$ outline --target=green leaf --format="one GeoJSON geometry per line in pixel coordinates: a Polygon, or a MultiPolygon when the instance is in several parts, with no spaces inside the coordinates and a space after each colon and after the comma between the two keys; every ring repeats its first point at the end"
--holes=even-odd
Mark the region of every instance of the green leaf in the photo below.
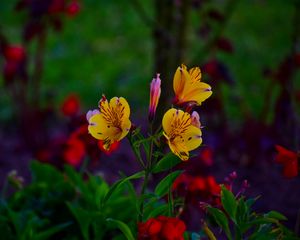
{"type": "Polygon", "coordinates": [[[287,219],[285,216],[280,213],[276,211],[271,211],[266,214],[264,216],[268,218],[272,218],[274,219],[286,221],[287,219]]]}
{"type": "Polygon", "coordinates": [[[223,212],[216,208],[211,207],[207,207],[208,211],[214,218],[216,222],[224,231],[228,239],[232,239],[231,232],[230,232],[228,220],[226,216],[223,212]]]}
{"type": "Polygon", "coordinates": [[[50,236],[54,235],[54,234],[59,232],[63,229],[67,227],[72,224],[72,222],[68,222],[66,223],[60,224],[52,227],[48,229],[47,230],[37,234],[38,235],[35,235],[34,239],[37,240],[49,239],[50,236]]]}
{"type": "Polygon", "coordinates": [[[182,162],[179,157],[178,157],[172,153],[169,153],[163,157],[155,166],[152,171],[154,173],[156,173],[168,170],[172,168],[181,162],[182,162]]]}
{"type": "Polygon", "coordinates": [[[122,221],[110,218],[106,219],[106,221],[110,223],[114,226],[120,229],[127,239],[128,240],[135,240],[135,239],[130,229],[127,224],[126,224],[123,222],[122,221]]]}
{"type": "Polygon", "coordinates": [[[107,202],[107,201],[116,190],[126,182],[129,180],[136,179],[140,178],[144,176],[144,171],[140,171],[142,172],[138,172],[128,177],[124,178],[121,179],[112,185],[112,186],[107,193],[104,198],[103,203],[107,202]]]}
{"type": "Polygon", "coordinates": [[[165,205],[158,206],[153,209],[147,217],[147,219],[150,218],[156,217],[160,215],[166,215],[168,212],[169,207],[168,204],[163,204],[165,205]]]}
{"type": "Polygon", "coordinates": [[[33,181],[38,182],[45,182],[50,184],[53,185],[53,183],[57,183],[63,181],[64,181],[63,175],[56,169],[51,165],[45,163],[41,163],[37,161],[32,161],[30,166],[32,173],[33,181]]]}
{"type": "Polygon", "coordinates": [[[226,189],[226,188],[223,184],[221,187],[221,201],[223,206],[225,210],[234,222],[236,223],[236,219],[237,203],[235,198],[232,192],[226,189]]]}
{"type": "Polygon", "coordinates": [[[109,188],[108,184],[103,181],[103,182],[99,184],[100,185],[96,188],[95,197],[95,202],[97,206],[101,205],[101,204],[104,200],[105,197],[109,190],[109,188]]]}
{"type": "Polygon", "coordinates": [[[172,185],[175,180],[182,172],[182,171],[178,170],[180,171],[176,171],[168,175],[163,179],[159,182],[154,191],[157,196],[161,197],[167,194],[169,190],[172,186],[172,185]]]}
{"type": "Polygon", "coordinates": [[[74,206],[70,203],[68,201],[67,205],[77,221],[80,227],[81,232],[85,240],[89,240],[89,227],[92,220],[92,217],[90,213],[80,207],[74,206]]]}
{"type": "Polygon", "coordinates": [[[249,240],[268,240],[279,239],[277,238],[276,237],[277,233],[272,233],[272,225],[270,224],[261,224],[258,229],[250,236],[249,235],[249,240]]]}

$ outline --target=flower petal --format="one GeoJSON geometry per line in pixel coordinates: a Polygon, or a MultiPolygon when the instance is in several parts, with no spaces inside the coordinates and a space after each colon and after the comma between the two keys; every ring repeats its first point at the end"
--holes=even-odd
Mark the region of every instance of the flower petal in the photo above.
{"type": "Polygon", "coordinates": [[[297,176],[298,174],[298,163],[297,159],[294,161],[292,161],[286,164],[284,164],[283,173],[284,176],[288,178],[292,178],[297,176]]]}
{"type": "Polygon", "coordinates": [[[169,109],[166,113],[165,113],[163,117],[162,124],[163,129],[167,136],[168,135],[171,133],[172,127],[171,129],[171,124],[173,120],[173,118],[175,118],[176,113],[178,110],[174,108],[169,109]]]}
{"type": "MultiPolygon", "coordinates": [[[[201,139],[202,134],[201,129],[196,127],[192,125],[190,125],[187,129],[182,135],[181,141],[186,147],[188,151],[194,150],[200,146],[202,142],[202,137],[201,139]]],[[[177,141],[177,138],[176,139],[177,141]]]]}
{"type": "Polygon", "coordinates": [[[124,119],[129,118],[130,112],[130,108],[128,103],[125,98],[121,97],[114,97],[110,100],[109,104],[110,108],[114,109],[121,114],[122,114],[121,119],[124,119]]]}
{"type": "Polygon", "coordinates": [[[89,118],[89,125],[88,130],[91,135],[95,138],[100,140],[104,140],[108,138],[111,140],[115,140],[114,141],[120,138],[121,134],[121,130],[111,125],[104,119],[102,114],[100,113],[101,114],[96,114],[89,118]]]}
{"type": "Polygon", "coordinates": [[[201,71],[199,67],[193,67],[195,68],[191,68],[189,71],[189,73],[191,77],[192,83],[196,82],[200,82],[201,80],[201,75],[202,77],[201,71]]]}
{"type": "Polygon", "coordinates": [[[201,82],[197,82],[191,85],[186,85],[186,86],[182,95],[182,99],[179,99],[179,102],[183,102],[196,101],[199,105],[205,100],[212,95],[211,86],[205,83],[201,82]]]}
{"type": "Polygon", "coordinates": [[[183,128],[189,125],[190,125],[191,121],[190,114],[181,110],[175,109],[176,108],[171,108],[164,114],[162,122],[163,129],[167,136],[169,136],[174,130],[175,129],[180,130],[180,128],[183,128]]]}
{"type": "Polygon", "coordinates": [[[118,141],[119,141],[125,137],[128,133],[131,127],[131,122],[128,118],[126,119],[122,122],[121,129],[122,129],[122,133],[118,139],[118,141]]]}
{"type": "Polygon", "coordinates": [[[187,70],[186,71],[186,66],[182,64],[182,66],[177,68],[177,69],[174,76],[173,83],[173,87],[176,97],[180,97],[182,93],[184,90],[185,85],[188,83],[190,84],[191,82],[191,78],[187,70]]]}
{"type": "Polygon", "coordinates": [[[181,160],[186,161],[189,159],[189,153],[187,148],[184,144],[179,141],[168,141],[168,144],[172,152],[180,158],[181,160]]]}

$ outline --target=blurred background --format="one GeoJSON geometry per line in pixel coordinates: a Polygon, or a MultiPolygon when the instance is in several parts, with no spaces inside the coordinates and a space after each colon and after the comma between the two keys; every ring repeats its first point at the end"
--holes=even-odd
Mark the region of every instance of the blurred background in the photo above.
{"type": "Polygon", "coordinates": [[[161,73],[162,91],[157,118],[160,119],[165,109],[169,107],[174,96],[172,84],[176,68],[182,63],[189,67],[200,66],[203,81],[212,86],[213,95],[198,108],[203,126],[203,146],[193,159],[182,166],[191,175],[213,175],[220,184],[233,171],[237,172],[237,187],[246,179],[250,185],[246,192],[250,197],[261,195],[256,208],[263,211],[278,210],[289,218],[288,225],[293,228],[299,220],[300,201],[299,178],[288,178],[282,174],[282,167],[274,161],[276,144],[295,152],[299,150],[300,74],[300,1],[262,0],[247,1],[243,0],[130,0],[126,1],[84,0],[5,0],[0,2],[0,85],[0,170],[1,186],[8,172],[15,169],[28,181],[29,177],[28,163],[34,158],[61,167],[64,162],[79,168],[85,158],[92,159],[90,166],[91,171],[99,171],[111,181],[117,178],[119,170],[130,174],[139,168],[133,161],[131,153],[126,153],[127,145],[123,142],[111,153],[101,152],[101,144],[93,141],[86,133],[85,113],[90,109],[95,109],[103,93],[109,98],[116,96],[124,96],[131,106],[132,120],[136,125],[146,126],[149,97],[149,85],[156,73],[161,73]]]}

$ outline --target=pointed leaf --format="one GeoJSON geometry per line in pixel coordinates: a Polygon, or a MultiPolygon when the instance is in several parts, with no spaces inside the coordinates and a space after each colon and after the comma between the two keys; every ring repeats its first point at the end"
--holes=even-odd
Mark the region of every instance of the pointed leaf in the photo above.
{"type": "Polygon", "coordinates": [[[285,216],[280,213],[276,211],[272,211],[268,212],[266,215],[265,213],[265,217],[269,218],[273,218],[274,219],[286,221],[287,219],[285,216]]]}
{"type": "Polygon", "coordinates": [[[154,191],[157,196],[161,197],[167,194],[169,190],[172,186],[172,185],[175,180],[182,172],[183,171],[176,171],[168,175],[163,179],[159,182],[154,191]]]}
{"type": "Polygon", "coordinates": [[[34,238],[36,240],[50,239],[48,238],[53,235],[54,235],[54,234],[59,232],[65,228],[72,224],[72,222],[68,222],[66,223],[60,224],[52,227],[48,229],[47,230],[37,234],[34,238]]]}
{"type": "Polygon", "coordinates": [[[237,204],[236,200],[232,192],[227,189],[226,188],[225,186],[221,186],[221,198],[222,204],[225,210],[234,222],[236,222],[236,218],[237,204]]]}
{"type": "Polygon", "coordinates": [[[104,203],[110,198],[114,191],[115,191],[127,181],[129,180],[136,179],[140,178],[144,176],[144,171],[140,171],[142,172],[138,172],[128,177],[124,178],[121,179],[114,184],[112,186],[109,190],[105,196],[103,201],[104,203]]]}
{"type": "Polygon", "coordinates": [[[161,159],[159,161],[155,166],[152,171],[154,173],[156,173],[168,170],[174,167],[181,162],[182,162],[179,157],[178,157],[172,153],[170,153],[166,155],[161,159]]]}
{"type": "Polygon", "coordinates": [[[207,207],[208,211],[214,218],[216,222],[224,231],[228,239],[232,239],[231,234],[229,227],[229,225],[228,220],[226,216],[223,212],[216,208],[211,207],[207,207]]]}
{"type": "Polygon", "coordinates": [[[129,227],[128,226],[128,225],[123,222],[119,220],[111,219],[113,218],[109,218],[107,219],[106,220],[106,221],[111,223],[114,226],[120,229],[127,239],[128,240],[135,240],[135,239],[129,227]]]}
{"type": "Polygon", "coordinates": [[[79,207],[75,206],[68,202],[67,205],[74,216],[78,223],[82,234],[85,240],[89,240],[89,227],[92,220],[92,218],[90,214],[85,210],[79,207]]]}

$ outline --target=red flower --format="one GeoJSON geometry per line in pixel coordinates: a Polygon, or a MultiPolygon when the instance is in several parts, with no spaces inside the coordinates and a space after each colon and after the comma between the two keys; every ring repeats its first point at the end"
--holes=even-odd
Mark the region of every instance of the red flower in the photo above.
{"type": "Polygon", "coordinates": [[[80,107],[80,102],[78,96],[74,94],[71,94],[65,99],[62,105],[61,109],[64,115],[67,116],[71,117],[76,115],[77,114],[78,114],[80,107]]]}
{"type": "Polygon", "coordinates": [[[80,10],[80,5],[78,1],[74,0],[70,2],[66,8],[66,12],[69,16],[73,16],[77,14],[78,14],[78,13],[80,10]]]}
{"type": "Polygon", "coordinates": [[[213,176],[208,176],[206,179],[207,189],[212,195],[216,196],[220,196],[221,188],[219,184],[218,184],[213,176]]]}
{"type": "Polygon", "coordinates": [[[200,157],[200,159],[206,164],[204,165],[211,166],[213,165],[213,150],[211,148],[207,147],[203,149],[202,150],[199,157],[200,157]]]}
{"type": "Polygon", "coordinates": [[[3,72],[6,85],[7,84],[11,83],[11,82],[15,77],[17,74],[21,74],[22,70],[24,66],[26,56],[25,49],[21,46],[15,45],[9,45],[4,47],[3,54],[4,56],[6,61],[4,65],[3,72]]]}
{"type": "Polygon", "coordinates": [[[111,144],[109,149],[105,149],[103,145],[104,145],[104,141],[102,140],[98,140],[98,146],[101,151],[108,155],[109,155],[113,152],[117,150],[120,144],[120,142],[118,141],[116,141],[111,144]]]}
{"type": "Polygon", "coordinates": [[[185,223],[179,219],[178,218],[174,218],[163,216],[159,216],[156,218],[152,218],[148,219],[145,223],[138,223],[138,240],[182,240],[184,239],[183,235],[186,229],[185,223]]]}
{"type": "Polygon", "coordinates": [[[16,45],[14,46],[13,45],[5,47],[4,52],[4,56],[8,62],[9,61],[20,62],[24,60],[26,55],[25,52],[24,48],[21,46],[16,45]]]}
{"type": "Polygon", "coordinates": [[[48,13],[50,14],[54,14],[63,12],[65,7],[65,0],[52,0],[52,1],[48,9],[48,13]]]}
{"type": "Polygon", "coordinates": [[[291,151],[279,145],[277,145],[275,146],[278,153],[275,158],[275,161],[283,165],[283,174],[284,176],[289,178],[296,177],[298,174],[299,169],[298,168],[298,157],[297,153],[291,151]]]}
{"type": "Polygon", "coordinates": [[[79,139],[74,137],[72,137],[67,141],[66,146],[66,148],[63,153],[63,157],[65,162],[69,164],[74,166],[78,166],[81,162],[82,161],[84,156],[85,156],[85,146],[83,142],[79,139]]]}
{"type": "Polygon", "coordinates": [[[210,204],[215,206],[219,205],[220,199],[220,195],[221,189],[219,184],[218,184],[213,176],[193,176],[185,174],[181,174],[175,181],[173,184],[172,190],[176,192],[180,196],[185,196],[186,202],[197,205],[201,202],[206,202],[210,204]]]}
{"type": "Polygon", "coordinates": [[[202,177],[194,177],[190,182],[189,186],[188,187],[188,191],[192,192],[201,191],[205,191],[206,189],[206,182],[204,178],[202,177]]]}

